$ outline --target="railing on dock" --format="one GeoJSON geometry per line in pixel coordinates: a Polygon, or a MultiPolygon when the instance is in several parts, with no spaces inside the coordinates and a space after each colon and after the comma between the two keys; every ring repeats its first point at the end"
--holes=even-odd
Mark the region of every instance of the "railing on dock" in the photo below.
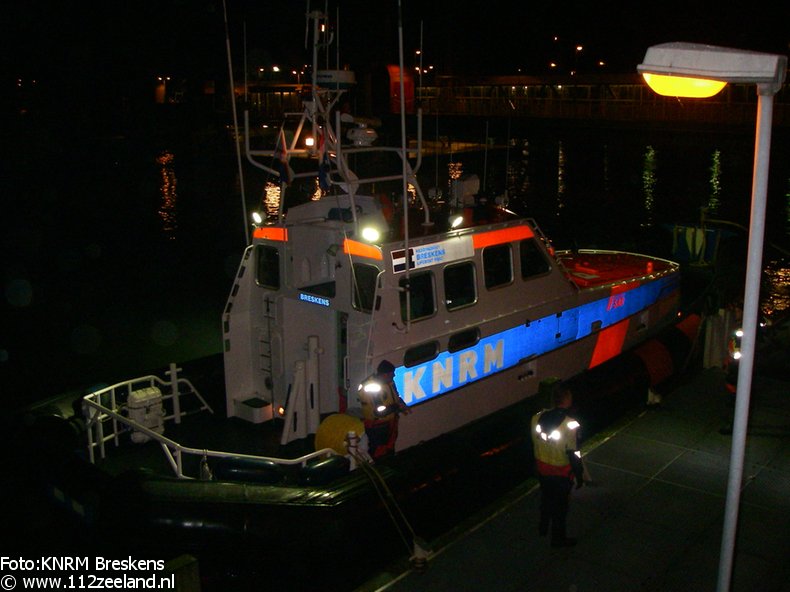
{"type": "Polygon", "coordinates": [[[180,423],[182,418],[195,413],[205,412],[214,413],[210,406],[190,381],[177,375],[178,369],[172,363],[168,381],[152,374],[118,383],[86,395],[83,399],[83,411],[86,419],[87,449],[90,462],[95,465],[97,447],[101,460],[106,457],[105,443],[112,441],[116,447],[121,446],[121,434],[134,433],[159,443],[167,461],[177,478],[194,479],[184,473],[184,455],[202,458],[226,458],[267,461],[282,465],[305,465],[312,459],[336,454],[332,449],[323,449],[292,459],[286,459],[188,447],[166,437],[156,429],[139,423],[128,415],[128,402],[132,393],[149,388],[157,388],[162,392],[161,404],[171,412],[163,414],[162,422],[180,423]],[[181,398],[192,395],[198,399],[198,406],[190,411],[181,411],[181,398]]]}

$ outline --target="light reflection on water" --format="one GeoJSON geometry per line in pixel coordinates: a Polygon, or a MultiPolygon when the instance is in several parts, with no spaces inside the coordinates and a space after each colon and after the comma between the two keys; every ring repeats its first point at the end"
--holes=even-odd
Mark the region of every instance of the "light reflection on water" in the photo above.
{"type": "Polygon", "coordinates": [[[718,214],[719,207],[721,203],[721,151],[717,149],[713,151],[712,160],[712,164],[710,170],[710,194],[707,206],[710,214],[718,214]]]}
{"type": "MultiPolygon", "coordinates": [[[[279,213],[281,194],[281,185],[268,179],[264,184],[261,202],[262,208],[268,222],[273,222],[277,220],[279,213]]],[[[326,191],[321,190],[317,177],[307,183],[307,198],[311,201],[318,201],[333,190],[326,191]]],[[[417,203],[417,194],[415,186],[410,183],[407,186],[407,193],[409,196],[409,203],[413,205],[417,203]]]]}
{"type": "MultiPolygon", "coordinates": [[[[270,180],[265,182],[261,202],[268,221],[273,221],[278,218],[279,212],[281,192],[281,185],[270,180]]],[[[324,193],[320,187],[317,177],[307,183],[307,196],[310,201],[318,201],[323,197],[324,193]]]]}
{"type": "Polygon", "coordinates": [[[565,178],[566,158],[561,140],[558,144],[557,163],[557,189],[556,212],[558,216],[560,215],[562,210],[565,206],[564,198],[566,190],[565,178]]]}
{"type": "Polygon", "coordinates": [[[281,189],[279,183],[275,183],[271,181],[267,181],[264,186],[262,202],[265,214],[268,219],[277,219],[279,212],[280,195],[281,189]]]}
{"type": "Polygon", "coordinates": [[[786,236],[790,236],[790,177],[787,182],[787,191],[785,195],[785,231],[786,236]]]}
{"type": "Polygon", "coordinates": [[[646,217],[645,226],[651,226],[653,222],[653,214],[655,209],[656,167],[656,152],[653,146],[647,146],[644,153],[642,174],[644,198],[644,206],[646,217]]]}
{"type": "Polygon", "coordinates": [[[176,231],[178,228],[177,205],[177,180],[174,168],[175,155],[171,152],[166,150],[162,152],[157,156],[156,161],[160,166],[159,172],[161,180],[159,188],[161,199],[158,214],[162,221],[162,229],[166,237],[171,240],[176,239],[176,231]]]}
{"type": "Polygon", "coordinates": [[[766,289],[761,299],[762,303],[761,305],[762,311],[768,318],[783,316],[790,313],[790,262],[777,260],[769,263],[764,270],[766,279],[766,289]]]}

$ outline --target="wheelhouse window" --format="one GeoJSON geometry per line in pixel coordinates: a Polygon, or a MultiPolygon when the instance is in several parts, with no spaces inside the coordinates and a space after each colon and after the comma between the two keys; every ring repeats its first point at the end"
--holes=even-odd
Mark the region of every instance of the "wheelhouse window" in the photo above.
{"type": "Polygon", "coordinates": [[[488,247],[483,250],[483,266],[485,285],[488,290],[511,283],[513,278],[512,253],[510,244],[501,244],[488,247]]]}
{"type": "Polygon", "coordinates": [[[436,308],[435,304],[433,275],[432,272],[419,273],[411,274],[408,279],[404,277],[400,280],[399,285],[403,290],[400,293],[401,316],[404,323],[407,319],[407,294],[409,297],[409,316],[411,321],[417,320],[431,316],[435,313],[436,308]]]}
{"type": "Polygon", "coordinates": [[[520,254],[520,265],[522,278],[526,279],[530,277],[550,272],[551,266],[538,245],[536,239],[527,239],[521,241],[519,246],[520,254]]]}
{"type": "Polygon", "coordinates": [[[361,311],[369,313],[373,310],[376,287],[376,283],[379,272],[379,268],[369,265],[356,263],[353,265],[352,288],[352,303],[354,308],[361,311]]]}
{"type": "Polygon", "coordinates": [[[445,302],[448,310],[455,310],[473,304],[477,298],[474,265],[471,261],[447,266],[444,270],[444,280],[445,302]]]}
{"type": "Polygon", "coordinates": [[[255,253],[256,257],[256,280],[259,285],[268,288],[276,290],[280,289],[280,277],[279,250],[275,247],[264,245],[256,245],[255,253]]]}

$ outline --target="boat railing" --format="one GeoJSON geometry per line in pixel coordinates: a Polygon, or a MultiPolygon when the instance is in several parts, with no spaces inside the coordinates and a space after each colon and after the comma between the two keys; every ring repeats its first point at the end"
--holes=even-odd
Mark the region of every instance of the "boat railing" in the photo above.
{"type": "Polygon", "coordinates": [[[117,448],[121,443],[121,435],[125,433],[138,434],[141,441],[155,441],[160,445],[167,461],[176,476],[181,479],[195,479],[184,472],[184,456],[193,456],[201,459],[214,458],[240,459],[270,462],[286,466],[305,465],[312,459],[336,455],[334,450],[326,448],[296,458],[288,459],[197,448],[185,446],[165,436],[156,425],[146,426],[128,415],[128,398],[134,392],[149,388],[156,388],[163,392],[161,399],[163,407],[167,404],[173,411],[163,413],[162,422],[169,421],[179,423],[184,416],[205,411],[214,412],[189,380],[175,376],[175,372],[169,372],[172,380],[166,381],[155,375],[149,375],[122,382],[91,393],[83,397],[83,410],[86,421],[88,459],[93,464],[97,463],[96,452],[98,447],[100,459],[106,458],[106,443],[112,441],[117,448]],[[185,411],[180,410],[180,398],[187,395],[196,395],[199,405],[195,410],[185,411]]]}
{"type": "Polygon", "coordinates": [[[154,389],[162,395],[158,400],[162,406],[161,423],[172,421],[177,424],[187,415],[203,411],[214,413],[212,409],[195,387],[188,379],[178,376],[179,367],[171,363],[168,381],[154,375],[149,375],[124,381],[93,392],[83,397],[83,410],[88,429],[88,451],[91,462],[95,462],[95,448],[99,448],[101,458],[105,458],[105,442],[113,441],[118,447],[120,432],[131,430],[154,432],[127,415],[123,415],[120,411],[128,409],[128,403],[134,392],[142,392],[146,389],[154,389]],[[182,397],[192,394],[198,399],[198,408],[187,412],[181,408],[182,397]],[[105,425],[109,421],[111,425],[110,434],[105,434],[105,425]],[[164,411],[169,408],[171,413],[164,411]]]}

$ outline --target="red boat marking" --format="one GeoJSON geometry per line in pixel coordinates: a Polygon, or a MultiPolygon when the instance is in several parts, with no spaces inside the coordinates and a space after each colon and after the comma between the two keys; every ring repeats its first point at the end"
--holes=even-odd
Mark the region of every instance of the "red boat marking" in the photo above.
{"type": "Polygon", "coordinates": [[[634,352],[643,362],[650,378],[650,385],[653,386],[662,382],[671,376],[674,371],[674,363],[670,352],[664,344],[659,341],[654,339],[649,341],[642,345],[634,352]]]}
{"type": "Polygon", "coordinates": [[[629,319],[625,319],[600,331],[598,335],[595,347],[589,366],[590,369],[616,356],[621,353],[629,324],[629,319]]]}

